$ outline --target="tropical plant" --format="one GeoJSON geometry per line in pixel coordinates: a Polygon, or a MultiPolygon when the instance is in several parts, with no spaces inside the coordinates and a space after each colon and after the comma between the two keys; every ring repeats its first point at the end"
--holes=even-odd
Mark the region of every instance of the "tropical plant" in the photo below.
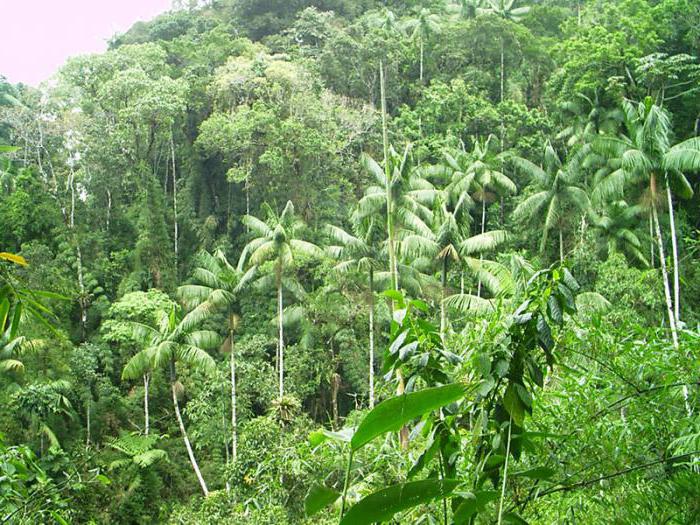
{"type": "Polygon", "coordinates": [[[254,276],[257,267],[252,268],[244,274],[231,264],[221,250],[217,250],[213,255],[203,250],[197,258],[198,266],[192,271],[192,280],[196,283],[183,285],[178,288],[178,295],[190,310],[183,319],[183,325],[197,326],[217,312],[225,312],[227,325],[227,336],[221,348],[229,352],[230,370],[231,418],[231,458],[235,463],[237,455],[237,389],[234,335],[240,326],[241,318],[235,311],[238,296],[254,276]]]}
{"type": "Polygon", "coordinates": [[[304,227],[303,221],[295,215],[293,203],[289,200],[279,215],[268,205],[263,205],[268,220],[264,221],[247,214],[242,220],[256,237],[243,248],[237,268],[241,271],[247,266],[258,267],[266,261],[273,261],[273,272],[258,279],[258,286],[265,287],[273,283],[277,293],[278,333],[278,375],[279,397],[284,397],[284,350],[283,289],[286,288],[298,294],[304,290],[301,286],[287,271],[292,269],[297,255],[304,255],[312,257],[322,257],[322,252],[316,245],[301,238],[304,227]]]}
{"type": "Polygon", "coordinates": [[[559,258],[562,263],[564,259],[564,248],[563,231],[568,211],[575,210],[586,214],[590,208],[590,200],[585,190],[579,185],[583,173],[582,162],[587,150],[582,148],[563,162],[549,141],[545,147],[543,168],[526,159],[514,157],[512,161],[517,168],[532,179],[535,189],[535,193],[529,196],[517,206],[513,214],[515,220],[531,223],[544,220],[540,245],[540,251],[544,251],[549,233],[553,229],[558,230],[559,240],[559,258]]]}
{"type": "Polygon", "coordinates": [[[407,21],[404,26],[410,34],[411,39],[418,40],[419,44],[420,61],[419,78],[422,85],[424,80],[424,53],[425,42],[434,34],[439,34],[441,30],[439,16],[430,12],[430,10],[424,8],[419,12],[418,16],[407,21]]]}
{"type": "Polygon", "coordinates": [[[369,406],[373,409],[375,401],[375,380],[374,376],[375,358],[375,308],[374,304],[376,287],[375,276],[384,266],[385,251],[381,245],[378,236],[378,229],[373,219],[368,219],[353,224],[353,234],[347,232],[338,226],[327,225],[327,233],[334,245],[327,247],[330,256],[339,261],[334,270],[340,273],[345,273],[351,270],[356,270],[367,275],[366,296],[369,318],[369,353],[368,357],[369,371],[369,406]]]}
{"type": "Polygon", "coordinates": [[[164,369],[168,372],[175,413],[190,461],[205,497],[209,492],[197,462],[182,418],[179,401],[183,388],[177,377],[177,365],[182,364],[205,373],[212,373],[215,369],[215,362],[205,349],[216,348],[220,343],[220,338],[214,331],[198,330],[190,323],[184,323],[178,308],[174,304],[169,312],[161,312],[159,323],[154,326],[141,323],[129,322],[127,326],[133,339],[141,343],[142,349],[127,362],[122,373],[124,379],[138,379],[151,370],[164,369]]]}
{"type": "Polygon", "coordinates": [[[644,208],[640,205],[629,206],[625,201],[615,201],[608,204],[603,212],[592,214],[592,224],[597,232],[597,239],[601,252],[608,257],[611,253],[619,252],[625,254],[628,258],[646,266],[650,264],[642,252],[642,243],[635,230],[639,223],[639,219],[645,212],[644,208]]]}
{"type": "Polygon", "coordinates": [[[671,144],[671,126],[669,117],[666,111],[652,102],[648,96],[644,101],[636,104],[628,100],[623,101],[622,107],[624,131],[616,136],[600,136],[594,143],[594,149],[608,159],[610,169],[599,178],[592,196],[599,202],[621,197],[626,189],[633,189],[641,193],[641,202],[650,212],[660,259],[669,324],[675,346],[678,347],[677,326],[680,321],[680,265],[673,207],[673,191],[682,198],[693,197],[693,189],[683,172],[700,171],[700,139],[695,137],[675,145],[671,144]],[[664,187],[669,213],[674,271],[674,295],[672,299],[664,251],[664,243],[657,210],[663,205],[664,195],[660,187],[664,187]]]}
{"type": "Polygon", "coordinates": [[[124,492],[120,496],[120,500],[126,500],[142,485],[144,472],[159,462],[168,460],[168,455],[166,451],[156,447],[161,437],[155,434],[145,435],[133,433],[124,434],[117,438],[108,439],[106,445],[120,453],[121,457],[110,462],[108,468],[109,472],[118,473],[126,480],[124,492]]]}

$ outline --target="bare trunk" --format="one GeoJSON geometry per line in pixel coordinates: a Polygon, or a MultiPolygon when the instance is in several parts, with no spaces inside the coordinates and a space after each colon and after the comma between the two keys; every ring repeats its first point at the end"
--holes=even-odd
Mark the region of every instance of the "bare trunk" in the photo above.
{"type": "Polygon", "coordinates": [[[149,434],[150,426],[149,398],[150,373],[146,373],[143,377],[144,383],[144,413],[145,427],[144,434],[147,435],[149,434]]]}
{"type": "Polygon", "coordinates": [[[176,380],[175,369],[175,365],[172,361],[170,365],[171,385],[171,389],[173,402],[177,420],[187,451],[191,464],[199,483],[205,497],[209,496],[209,492],[205,481],[202,475],[192,449],[182,418],[177,397],[175,382],[176,380]]]}
{"type": "Polygon", "coordinates": [[[370,409],[374,408],[375,401],[374,380],[374,306],[373,283],[373,272],[370,268],[369,277],[369,405],[370,409]]]}
{"type": "Polygon", "coordinates": [[[233,330],[231,330],[229,335],[230,339],[230,363],[231,385],[231,414],[232,436],[231,454],[233,463],[235,463],[237,459],[237,395],[236,391],[237,387],[236,378],[236,366],[234,348],[233,330]]]}
{"type": "Polygon", "coordinates": [[[674,293],[674,315],[676,324],[680,323],[680,291],[679,268],[679,258],[677,242],[677,237],[675,225],[675,221],[672,195],[670,187],[667,182],[667,194],[669,213],[673,258],[674,293]]]}
{"type": "Polygon", "coordinates": [[[284,394],[284,345],[283,322],[283,293],[281,280],[278,283],[278,311],[279,345],[279,360],[278,364],[279,370],[279,398],[281,399],[284,394]]]}
{"type": "Polygon", "coordinates": [[[500,45],[500,102],[502,103],[504,100],[505,74],[504,49],[504,40],[501,36],[500,45]]]}
{"type": "Polygon", "coordinates": [[[177,181],[176,168],[175,153],[173,133],[171,127],[170,145],[172,161],[172,183],[173,193],[174,241],[175,269],[177,275],[179,250],[178,241],[179,234],[178,213],[177,190],[177,181]]]}
{"type": "Polygon", "coordinates": [[[106,228],[108,232],[110,228],[110,226],[112,200],[111,191],[107,189],[107,197],[108,197],[107,201],[106,222],[106,228]]]}
{"type": "MultiPolygon", "coordinates": [[[[408,450],[408,443],[409,433],[408,426],[404,425],[400,430],[399,435],[400,446],[402,450],[408,450]]],[[[398,384],[397,389],[397,395],[403,395],[405,390],[405,382],[401,370],[397,369],[398,384]]]]}
{"type": "MultiPolygon", "coordinates": [[[[486,209],[484,196],[482,194],[482,205],[481,228],[481,234],[484,235],[485,231],[486,209]]],[[[477,296],[481,298],[481,293],[482,285],[481,278],[478,278],[477,289],[477,296]]],[[[483,254],[480,254],[479,258],[480,262],[480,270],[481,268],[481,263],[483,260],[483,254]]]]}
{"type": "Polygon", "coordinates": [[[393,205],[391,197],[391,175],[389,163],[389,153],[386,100],[384,71],[383,62],[380,60],[380,84],[382,123],[383,151],[385,176],[386,180],[385,185],[387,222],[387,233],[389,249],[389,262],[392,287],[394,290],[398,290],[398,281],[396,255],[394,241],[393,218],[393,205]]]}
{"type": "Polygon", "coordinates": [[[90,416],[91,408],[91,401],[89,396],[86,403],[86,448],[89,448],[91,441],[91,414],[90,416]]]}
{"type": "Polygon", "coordinates": [[[563,228],[559,227],[559,253],[560,263],[563,264],[564,260],[563,239],[563,234],[562,229],[563,228]]]}
{"type": "Polygon", "coordinates": [[[652,268],[656,267],[655,266],[655,261],[654,242],[653,223],[653,219],[651,213],[649,216],[649,228],[650,250],[650,263],[652,268]]]}
{"type": "Polygon", "coordinates": [[[420,83],[423,84],[424,74],[424,44],[422,36],[420,39],[420,83]]]}
{"type": "Polygon", "coordinates": [[[665,258],[663,247],[663,241],[656,208],[656,203],[652,201],[652,215],[656,234],[657,244],[661,266],[665,297],[669,322],[673,343],[675,348],[678,348],[678,344],[677,331],[671,296],[669,281],[665,258]]]}
{"type": "Polygon", "coordinates": [[[441,292],[440,315],[440,335],[444,342],[446,333],[447,323],[447,318],[445,306],[445,302],[447,290],[447,282],[448,262],[447,257],[443,258],[441,282],[441,292]]]}
{"type": "Polygon", "coordinates": [[[336,429],[338,428],[339,419],[338,400],[338,395],[341,383],[340,375],[336,372],[334,372],[331,381],[331,396],[332,406],[333,428],[336,429]]]}

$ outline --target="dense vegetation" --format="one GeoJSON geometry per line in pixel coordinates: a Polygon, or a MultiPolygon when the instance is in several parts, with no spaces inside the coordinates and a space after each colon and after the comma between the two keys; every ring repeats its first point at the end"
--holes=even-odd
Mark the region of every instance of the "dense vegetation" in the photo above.
{"type": "Polygon", "coordinates": [[[105,54],[73,58],[41,89],[0,82],[0,518],[3,523],[403,523],[680,524],[700,522],[700,202],[696,190],[700,166],[700,4],[693,0],[403,0],[222,0],[184,4],[113,39],[105,54]]]}

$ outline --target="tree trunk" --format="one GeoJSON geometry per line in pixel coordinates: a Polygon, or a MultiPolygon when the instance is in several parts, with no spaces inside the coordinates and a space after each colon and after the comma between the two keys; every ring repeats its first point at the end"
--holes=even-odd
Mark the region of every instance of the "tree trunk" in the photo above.
{"type": "Polygon", "coordinates": [[[501,36],[500,43],[500,102],[502,103],[504,100],[505,74],[504,51],[504,40],[501,36]]]}
{"type": "Polygon", "coordinates": [[[651,268],[655,268],[654,249],[654,244],[653,221],[652,216],[650,213],[649,218],[649,229],[650,251],[650,262],[651,268]]]}
{"type": "Polygon", "coordinates": [[[89,396],[86,403],[86,448],[89,448],[91,441],[91,417],[90,413],[91,409],[91,401],[89,396]]]}
{"type": "Polygon", "coordinates": [[[144,432],[147,436],[149,433],[150,416],[149,409],[149,391],[150,377],[150,373],[146,373],[143,377],[144,381],[144,408],[145,430],[144,432]]]}
{"type": "Polygon", "coordinates": [[[661,266],[665,297],[669,321],[674,347],[678,349],[678,344],[677,331],[671,296],[667,269],[663,247],[663,241],[656,208],[656,203],[652,200],[652,215],[655,229],[660,262],[661,266]]]}
{"type": "Polygon", "coordinates": [[[440,320],[440,335],[444,342],[446,333],[447,319],[445,304],[447,283],[448,263],[447,257],[444,257],[442,265],[441,286],[440,320]]]}
{"type": "MultiPolygon", "coordinates": [[[[408,443],[409,433],[408,426],[404,425],[400,430],[399,435],[400,446],[402,450],[408,450],[408,443]]],[[[400,367],[397,371],[398,382],[397,391],[397,396],[403,395],[405,390],[405,382],[400,367]]]]}
{"type": "Polygon", "coordinates": [[[369,355],[369,405],[370,409],[374,408],[375,401],[374,380],[374,306],[373,283],[373,270],[370,268],[369,275],[369,355]]]}
{"type": "Polygon", "coordinates": [[[680,291],[679,268],[679,258],[677,242],[677,237],[675,225],[675,221],[672,195],[670,187],[667,179],[667,194],[671,235],[673,258],[674,293],[674,315],[676,324],[680,323],[680,291]]]}
{"type": "Polygon", "coordinates": [[[559,227],[559,254],[560,264],[563,264],[564,260],[563,239],[563,234],[562,229],[563,228],[559,227]]]}
{"type": "Polygon", "coordinates": [[[278,372],[279,376],[279,398],[281,399],[284,394],[284,345],[283,322],[283,295],[281,279],[278,283],[278,318],[279,340],[278,372]]]}
{"type": "Polygon", "coordinates": [[[333,420],[333,428],[335,431],[338,427],[339,420],[338,399],[338,395],[341,383],[341,379],[340,375],[335,371],[332,376],[331,383],[332,416],[333,420]]]}
{"type": "Polygon", "coordinates": [[[177,397],[176,388],[176,380],[175,363],[171,361],[170,365],[171,387],[172,396],[174,408],[179,427],[184,441],[191,464],[199,483],[205,497],[209,496],[209,492],[205,481],[202,475],[192,449],[182,418],[177,397]]]}
{"type": "Polygon", "coordinates": [[[387,234],[389,249],[389,265],[392,287],[394,290],[398,290],[398,281],[396,257],[394,241],[393,220],[393,205],[391,197],[391,172],[389,164],[389,149],[388,138],[387,115],[385,85],[383,62],[380,59],[380,84],[382,123],[383,151],[385,177],[386,181],[385,185],[386,203],[387,234]]]}
{"type": "Polygon", "coordinates": [[[231,386],[231,414],[232,436],[231,454],[233,463],[235,464],[237,459],[237,395],[236,372],[236,366],[234,348],[233,330],[230,330],[229,336],[230,340],[230,364],[231,386]]]}
{"type": "Polygon", "coordinates": [[[171,128],[170,144],[172,160],[172,176],[173,198],[174,226],[174,244],[175,266],[176,275],[177,275],[179,247],[178,244],[179,231],[178,216],[177,189],[176,163],[175,158],[175,153],[173,133],[171,128]]]}
{"type": "MultiPolygon", "coordinates": [[[[482,236],[485,232],[486,209],[484,196],[482,194],[482,206],[481,229],[482,236]]],[[[477,296],[481,298],[481,294],[482,284],[481,279],[479,276],[477,286],[477,296]]],[[[479,258],[480,262],[480,270],[481,268],[481,263],[483,260],[483,254],[480,254],[479,258]]]]}
{"type": "Polygon", "coordinates": [[[423,84],[424,74],[424,44],[422,36],[420,39],[420,83],[423,84]]]}

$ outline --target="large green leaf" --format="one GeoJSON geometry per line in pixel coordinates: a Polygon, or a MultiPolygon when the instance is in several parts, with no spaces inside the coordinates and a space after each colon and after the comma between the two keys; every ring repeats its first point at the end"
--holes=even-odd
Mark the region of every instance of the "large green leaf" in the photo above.
{"type": "Polygon", "coordinates": [[[341,520],[340,525],[369,525],[373,523],[380,523],[389,519],[397,513],[451,494],[461,482],[454,479],[439,480],[431,479],[401,484],[397,484],[378,491],[364,498],[350,509],[341,520]]]}
{"type": "Polygon", "coordinates": [[[417,417],[458,400],[465,395],[465,387],[461,384],[452,384],[444,386],[425,389],[421,391],[406,394],[389,399],[381,403],[365,416],[352,437],[351,444],[353,450],[357,450],[376,437],[386,432],[398,430],[404,425],[417,417]]]}
{"type": "Polygon", "coordinates": [[[340,495],[340,493],[323,485],[315,484],[310,489],[304,501],[304,508],[307,516],[312,516],[324,508],[337,500],[340,495]]]}
{"type": "Polygon", "coordinates": [[[456,525],[460,525],[468,522],[471,517],[479,512],[490,502],[498,499],[498,492],[494,490],[486,490],[473,493],[470,493],[465,497],[463,502],[458,506],[454,513],[453,520],[456,525]]]}

